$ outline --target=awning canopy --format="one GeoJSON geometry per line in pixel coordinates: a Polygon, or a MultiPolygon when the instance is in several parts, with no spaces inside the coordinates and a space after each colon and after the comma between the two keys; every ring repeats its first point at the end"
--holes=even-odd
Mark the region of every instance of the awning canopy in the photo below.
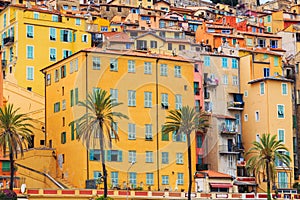
{"type": "Polygon", "coordinates": [[[228,188],[233,187],[231,183],[210,183],[210,186],[213,188],[228,188]]]}
{"type": "Polygon", "coordinates": [[[257,186],[258,184],[254,182],[256,181],[234,181],[234,183],[232,184],[239,186],[257,186]]]}

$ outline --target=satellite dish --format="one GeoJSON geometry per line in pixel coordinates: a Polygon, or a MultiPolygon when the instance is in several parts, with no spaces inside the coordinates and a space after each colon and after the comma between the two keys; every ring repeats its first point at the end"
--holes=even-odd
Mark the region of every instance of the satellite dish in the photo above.
{"type": "Polygon", "coordinates": [[[26,184],[22,184],[20,190],[22,194],[24,194],[26,190],[26,184]]]}

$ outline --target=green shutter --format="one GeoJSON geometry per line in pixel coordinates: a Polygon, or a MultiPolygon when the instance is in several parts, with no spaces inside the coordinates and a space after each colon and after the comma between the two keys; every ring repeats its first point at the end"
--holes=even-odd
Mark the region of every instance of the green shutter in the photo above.
{"type": "Polygon", "coordinates": [[[74,140],[75,139],[74,134],[74,123],[72,123],[71,126],[71,140],[74,140]]]}
{"type": "Polygon", "coordinates": [[[89,156],[91,161],[95,160],[94,159],[94,150],[92,148],[89,152],[89,156]]]}
{"type": "Polygon", "coordinates": [[[118,153],[118,162],[122,162],[122,151],[119,150],[118,153]]]}
{"type": "Polygon", "coordinates": [[[77,106],[78,102],[78,88],[75,88],[75,103],[77,106]]]}
{"type": "Polygon", "coordinates": [[[76,33],[74,33],[73,36],[73,42],[76,42],[76,33]]]}
{"type": "Polygon", "coordinates": [[[63,41],[63,38],[64,30],[60,30],[60,41],[63,41]]]}
{"type": "MultiPolygon", "coordinates": [[[[288,151],[286,151],[286,154],[289,158],[290,156],[290,152],[288,151]]],[[[288,162],[288,166],[290,163],[291,162],[288,162]]]]}
{"type": "Polygon", "coordinates": [[[2,161],[2,170],[3,172],[7,172],[10,171],[10,162],[4,161],[2,161]]]}
{"type": "Polygon", "coordinates": [[[68,42],[72,42],[72,35],[71,31],[68,31],[68,42]]]}
{"type": "Polygon", "coordinates": [[[70,93],[70,103],[71,105],[70,104],[71,107],[74,106],[74,99],[73,90],[71,90],[70,93]]]}
{"type": "Polygon", "coordinates": [[[296,115],[293,115],[293,128],[297,128],[297,120],[296,115]]]}
{"type": "Polygon", "coordinates": [[[169,133],[162,133],[162,141],[169,141],[169,133]]]}

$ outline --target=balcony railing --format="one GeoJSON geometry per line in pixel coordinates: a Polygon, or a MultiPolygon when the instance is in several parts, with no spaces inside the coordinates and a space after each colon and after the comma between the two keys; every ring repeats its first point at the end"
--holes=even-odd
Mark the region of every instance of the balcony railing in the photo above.
{"type": "Polygon", "coordinates": [[[219,153],[222,154],[236,154],[240,153],[236,151],[236,149],[232,144],[231,146],[227,145],[219,145],[219,153]]]}
{"type": "Polygon", "coordinates": [[[205,80],[205,84],[208,86],[218,86],[219,82],[218,79],[212,78],[206,78],[205,80]]]}
{"type": "Polygon", "coordinates": [[[14,43],[14,37],[7,37],[3,39],[3,44],[6,46],[10,45],[14,43]]]}
{"type": "Polygon", "coordinates": [[[230,101],[227,103],[227,106],[228,110],[243,110],[244,106],[244,102],[240,102],[230,101]]]}
{"type": "Polygon", "coordinates": [[[220,133],[223,134],[227,134],[234,135],[238,133],[238,130],[237,125],[231,125],[227,126],[224,124],[223,124],[219,126],[220,133]]]}

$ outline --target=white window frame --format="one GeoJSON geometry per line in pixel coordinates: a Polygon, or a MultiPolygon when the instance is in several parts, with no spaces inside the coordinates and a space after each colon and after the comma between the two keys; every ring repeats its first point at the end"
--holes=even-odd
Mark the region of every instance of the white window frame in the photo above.
{"type": "Polygon", "coordinates": [[[181,78],[181,66],[176,65],[174,68],[174,76],[180,78],[181,78]]]}
{"type": "Polygon", "coordinates": [[[129,150],[128,153],[128,162],[131,163],[136,162],[136,151],[134,150],[129,150]]]}
{"type": "Polygon", "coordinates": [[[178,173],[177,176],[177,184],[179,185],[183,185],[184,183],[184,173],[178,173]]]}
{"type": "Polygon", "coordinates": [[[32,66],[27,66],[26,69],[26,80],[28,80],[33,81],[34,79],[34,67],[32,66]],[[30,73],[29,71],[32,70],[31,75],[31,77],[29,77],[30,73]]]}
{"type": "Polygon", "coordinates": [[[255,113],[255,120],[256,122],[260,121],[260,114],[258,110],[256,110],[255,113]]]}
{"type": "MultiPolygon", "coordinates": [[[[115,132],[118,134],[118,122],[112,122],[112,124],[111,125],[115,132]]],[[[110,134],[111,138],[114,139],[116,138],[116,135],[115,134],[111,129],[110,134]]]]}
{"type": "Polygon", "coordinates": [[[286,83],[282,83],[281,86],[281,91],[282,95],[286,96],[287,94],[288,96],[288,84],[286,83]],[[287,91],[284,91],[284,87],[285,85],[285,90],[287,91]]]}
{"type": "Polygon", "coordinates": [[[82,42],[88,43],[88,35],[87,34],[83,34],[82,37],[82,42]]]}
{"type": "Polygon", "coordinates": [[[169,185],[169,176],[167,175],[162,175],[162,185],[169,185]]]}
{"type": "Polygon", "coordinates": [[[228,85],[228,75],[227,74],[223,74],[222,79],[222,84],[227,85],[228,85]]]}
{"type": "Polygon", "coordinates": [[[279,129],[277,130],[278,136],[278,141],[281,140],[284,145],[285,141],[285,130],[283,129],[279,129]],[[281,138],[281,134],[283,134],[283,138],[281,138]]]}
{"type": "Polygon", "coordinates": [[[26,25],[26,37],[32,39],[34,38],[34,26],[32,25],[26,25]],[[28,35],[30,32],[29,31],[29,27],[33,28],[32,29],[32,31],[30,37],[28,37],[28,35]]]}
{"type": "Polygon", "coordinates": [[[151,108],[152,106],[152,92],[145,91],[144,94],[144,107],[147,108],[151,108]]]}
{"type": "Polygon", "coordinates": [[[135,65],[135,61],[133,60],[128,60],[128,73],[135,73],[136,72],[135,65]]]}
{"type": "Polygon", "coordinates": [[[176,94],[175,97],[175,108],[176,110],[180,110],[182,107],[182,95],[180,94],[176,94]]]}
{"type": "Polygon", "coordinates": [[[166,93],[162,93],[161,96],[161,104],[165,106],[169,106],[168,99],[168,94],[166,93]]]}
{"type": "Polygon", "coordinates": [[[34,46],[32,45],[26,45],[26,58],[31,60],[34,59],[34,46]],[[28,57],[28,51],[29,49],[27,48],[32,47],[32,58],[30,57],[28,57]]]}
{"type": "Polygon", "coordinates": [[[238,80],[238,76],[232,76],[232,83],[234,86],[238,86],[239,84],[238,80]]]}
{"type": "Polygon", "coordinates": [[[167,64],[161,64],[160,67],[160,75],[163,76],[167,76],[168,74],[168,68],[167,64]]]}
{"type": "Polygon", "coordinates": [[[149,163],[153,163],[153,152],[151,151],[146,151],[146,161],[144,162],[149,163]]]}
{"type": "Polygon", "coordinates": [[[259,86],[260,95],[264,95],[265,93],[265,83],[263,82],[261,82],[259,86]]]}
{"type": "Polygon", "coordinates": [[[277,104],[277,118],[280,119],[284,119],[285,117],[285,106],[282,104],[277,104]],[[282,106],[283,110],[283,117],[279,117],[279,106],[282,106]]]}
{"type": "Polygon", "coordinates": [[[101,68],[101,61],[100,57],[96,56],[93,56],[92,59],[92,69],[95,70],[100,70],[101,68]]]}
{"type": "Polygon", "coordinates": [[[152,74],[152,63],[150,62],[144,62],[144,74],[152,74]]]}
{"type": "Polygon", "coordinates": [[[118,103],[118,89],[115,89],[111,88],[110,91],[110,96],[111,94],[110,98],[113,103],[118,103]]]}
{"type": "Polygon", "coordinates": [[[169,152],[162,152],[161,155],[162,160],[162,164],[169,164],[169,152]]]}
{"type": "Polygon", "coordinates": [[[154,185],[154,174],[152,173],[146,173],[146,185],[154,185]]]}
{"type": "Polygon", "coordinates": [[[153,139],[152,126],[152,124],[145,124],[145,135],[146,139],[153,139]]]}
{"type": "Polygon", "coordinates": [[[132,123],[128,123],[128,139],[131,140],[135,140],[136,138],[136,125],[132,123]]]}
{"type": "Polygon", "coordinates": [[[50,27],[49,30],[49,39],[51,41],[56,41],[57,36],[56,32],[56,28],[50,27]],[[55,37],[52,39],[50,37],[53,36],[55,37]],[[54,35],[51,34],[54,33],[54,35]]]}
{"type": "Polygon", "coordinates": [[[110,71],[118,71],[118,59],[114,58],[111,58],[110,61],[110,71]]]}
{"type": "Polygon", "coordinates": [[[49,58],[51,62],[55,62],[57,59],[57,52],[56,48],[50,48],[49,51],[49,55],[50,53],[49,58]],[[53,55],[51,51],[54,50],[55,54],[54,57],[55,55],[55,59],[51,60],[51,56],[53,55]]]}
{"type": "Polygon", "coordinates": [[[128,106],[136,106],[136,91],[134,90],[128,90],[128,106]]]}
{"type": "Polygon", "coordinates": [[[176,164],[183,164],[183,162],[184,158],[183,153],[176,153],[176,164]]]}

